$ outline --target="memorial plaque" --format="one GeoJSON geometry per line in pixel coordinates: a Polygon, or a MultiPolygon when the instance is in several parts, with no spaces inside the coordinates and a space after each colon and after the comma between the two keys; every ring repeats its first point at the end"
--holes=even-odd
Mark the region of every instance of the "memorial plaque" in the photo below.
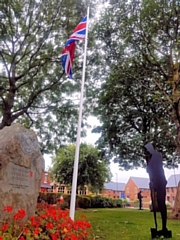
{"type": "Polygon", "coordinates": [[[30,193],[34,191],[34,190],[33,186],[35,185],[31,183],[34,183],[34,178],[29,176],[31,172],[28,168],[17,165],[12,162],[9,162],[6,170],[7,172],[7,182],[9,186],[13,191],[15,193],[20,193],[26,190],[30,193]]]}

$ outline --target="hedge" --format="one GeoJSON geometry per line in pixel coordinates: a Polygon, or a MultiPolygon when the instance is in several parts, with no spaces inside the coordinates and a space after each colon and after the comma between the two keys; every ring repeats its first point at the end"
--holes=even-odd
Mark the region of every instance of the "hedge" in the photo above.
{"type": "MultiPolygon", "coordinates": [[[[99,195],[95,196],[89,195],[76,195],[76,208],[85,208],[83,209],[90,208],[122,208],[124,205],[123,201],[120,199],[115,199],[103,197],[99,195]]],[[[61,197],[59,196],[63,196],[64,201],[62,205],[61,203],[62,208],[70,208],[70,204],[71,196],[70,194],[56,193],[41,193],[40,191],[39,196],[39,200],[47,202],[49,204],[57,204],[58,200],[61,197]]]]}

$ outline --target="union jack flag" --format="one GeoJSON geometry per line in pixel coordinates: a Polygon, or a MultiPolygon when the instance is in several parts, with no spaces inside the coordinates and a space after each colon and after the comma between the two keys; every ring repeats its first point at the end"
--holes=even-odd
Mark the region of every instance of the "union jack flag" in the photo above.
{"type": "Polygon", "coordinates": [[[85,17],[84,17],[78,25],[77,25],[72,34],[67,41],[65,45],[65,47],[62,52],[62,65],[64,69],[66,74],[67,74],[69,78],[72,78],[72,66],[74,58],[74,54],[76,46],[76,41],[83,40],[85,39],[86,33],[87,20],[87,16],[85,17]]]}

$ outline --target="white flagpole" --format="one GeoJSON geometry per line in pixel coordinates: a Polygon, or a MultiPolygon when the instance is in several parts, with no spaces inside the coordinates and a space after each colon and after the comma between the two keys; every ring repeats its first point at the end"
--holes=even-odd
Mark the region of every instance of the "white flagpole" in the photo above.
{"type": "Polygon", "coordinates": [[[81,89],[80,102],[79,111],[78,126],[76,143],[76,147],[74,165],[73,173],[72,188],[71,195],[70,212],[70,216],[72,220],[74,220],[75,208],[76,197],[77,181],[78,171],[79,155],[80,141],[81,129],[82,117],[83,99],[84,88],[85,76],[86,60],[87,44],[88,32],[89,14],[89,7],[88,5],[87,12],[87,19],[86,30],[85,43],[84,52],[83,69],[82,76],[81,89]]]}

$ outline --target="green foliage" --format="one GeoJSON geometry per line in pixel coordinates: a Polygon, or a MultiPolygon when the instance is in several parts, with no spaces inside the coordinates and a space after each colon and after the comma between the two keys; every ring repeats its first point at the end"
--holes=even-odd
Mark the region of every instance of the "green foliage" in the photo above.
{"type": "MultiPolygon", "coordinates": [[[[98,105],[95,109],[95,113],[99,118],[102,125],[93,130],[100,133],[99,146],[107,159],[113,159],[124,169],[128,169],[140,167],[145,167],[148,155],[143,146],[148,142],[152,142],[156,149],[162,152],[167,168],[180,162],[175,149],[179,146],[176,130],[179,123],[179,99],[174,106],[174,97],[172,93],[173,72],[179,58],[179,46],[177,43],[180,31],[178,22],[179,18],[180,6],[179,2],[159,1],[139,1],[112,1],[100,19],[95,29],[97,35],[102,47],[104,60],[104,66],[106,79],[102,84],[98,95],[99,97],[98,105]],[[175,105],[178,106],[175,114],[175,105]]],[[[179,78],[175,85],[179,89],[179,78]]]]}
{"type": "MultiPolygon", "coordinates": [[[[110,179],[111,175],[110,172],[109,167],[101,156],[97,148],[90,145],[84,144],[80,144],[80,150],[78,167],[78,171],[77,186],[82,189],[86,186],[91,185],[94,189],[102,190],[104,186],[105,181],[110,179]]],[[[75,150],[75,146],[76,145],[72,144],[61,148],[57,151],[56,157],[54,157],[52,162],[53,166],[51,170],[51,174],[56,181],[71,186],[72,181],[74,162],[75,150]]]]}
{"type": "Polygon", "coordinates": [[[94,208],[108,208],[123,207],[122,200],[120,199],[115,199],[103,197],[99,195],[97,196],[91,197],[91,207],[94,208]]]}
{"type": "Polygon", "coordinates": [[[67,203],[69,209],[70,207],[71,195],[68,194],[64,194],[62,195],[65,202],[67,203]]]}
{"type": "Polygon", "coordinates": [[[52,193],[48,192],[50,193],[47,192],[43,193],[44,192],[39,192],[39,195],[40,201],[43,201],[49,204],[56,204],[57,203],[57,199],[61,196],[60,195],[59,193],[56,194],[52,193]]]}
{"type": "Polygon", "coordinates": [[[85,196],[77,195],[76,200],[76,206],[80,208],[87,209],[85,208],[90,208],[91,206],[91,198],[89,196],[85,196]]]}

